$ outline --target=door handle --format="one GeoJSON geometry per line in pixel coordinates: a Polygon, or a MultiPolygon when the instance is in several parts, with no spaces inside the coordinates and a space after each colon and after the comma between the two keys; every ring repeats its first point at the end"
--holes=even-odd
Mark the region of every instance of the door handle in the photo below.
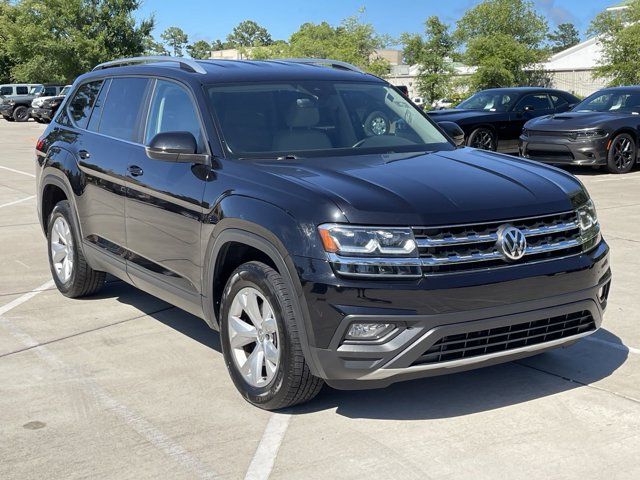
{"type": "Polygon", "coordinates": [[[130,174],[135,177],[143,175],[143,169],[136,165],[130,165],[127,170],[130,174]]]}
{"type": "Polygon", "coordinates": [[[78,153],[79,157],[84,160],[90,158],[91,155],[90,154],[87,150],[80,150],[78,153]]]}

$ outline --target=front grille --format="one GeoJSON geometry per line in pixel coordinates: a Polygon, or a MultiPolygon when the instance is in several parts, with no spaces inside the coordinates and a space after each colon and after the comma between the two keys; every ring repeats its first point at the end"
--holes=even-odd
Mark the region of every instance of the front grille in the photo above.
{"type": "Polygon", "coordinates": [[[538,158],[541,159],[547,159],[570,160],[574,160],[574,155],[568,150],[549,150],[531,149],[527,149],[526,153],[526,157],[534,159],[538,158]]]}
{"type": "Polygon", "coordinates": [[[543,137],[556,137],[576,139],[576,133],[571,131],[552,131],[532,130],[526,129],[526,133],[528,137],[542,136],[543,137]]]}
{"type": "Polygon", "coordinates": [[[552,259],[580,253],[583,248],[577,216],[575,211],[553,215],[509,221],[495,222],[473,225],[462,225],[443,227],[414,227],[413,231],[418,245],[423,274],[432,274],[458,272],[520,264],[536,261],[552,259]],[[509,224],[521,230],[527,238],[527,246],[524,257],[516,262],[510,262],[497,250],[498,229],[505,224],[509,224]]]}
{"type": "Polygon", "coordinates": [[[439,340],[412,364],[414,365],[425,364],[433,364],[486,355],[498,352],[503,352],[532,345],[541,344],[595,330],[596,326],[593,318],[589,311],[580,311],[569,314],[506,326],[480,330],[474,330],[464,333],[446,336],[439,340]]]}

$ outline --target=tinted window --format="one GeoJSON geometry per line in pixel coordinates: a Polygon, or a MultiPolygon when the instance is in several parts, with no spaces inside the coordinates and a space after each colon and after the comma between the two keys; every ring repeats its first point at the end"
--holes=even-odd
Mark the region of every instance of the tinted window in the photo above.
{"type": "Polygon", "coordinates": [[[572,111],[598,111],[603,112],[607,111],[611,112],[640,113],[640,90],[626,91],[628,90],[610,90],[595,93],[576,106],[572,111]]]}
{"type": "Polygon", "coordinates": [[[159,133],[167,132],[186,131],[192,133],[198,142],[200,154],[203,143],[199,119],[190,96],[184,88],[173,82],[158,80],[152,99],[145,135],[144,143],[148,144],[153,137],[159,133]]]}
{"type": "Polygon", "coordinates": [[[522,110],[527,107],[535,111],[542,110],[547,110],[551,108],[547,94],[537,94],[535,95],[528,95],[523,98],[518,104],[517,110],[522,110]]]}
{"type": "Polygon", "coordinates": [[[132,141],[136,140],[137,127],[140,123],[141,109],[148,80],[143,78],[118,78],[112,79],[107,98],[102,110],[101,118],[98,130],[102,134],[125,140],[132,141]]]}
{"type": "Polygon", "coordinates": [[[553,104],[555,108],[559,108],[566,107],[569,103],[568,101],[563,98],[559,96],[553,95],[551,95],[551,97],[553,104]]]}
{"type": "Polygon", "coordinates": [[[57,93],[57,88],[55,87],[45,87],[43,96],[55,96],[57,93]]]}
{"type": "Polygon", "coordinates": [[[19,95],[24,95],[28,94],[28,87],[24,86],[18,86],[20,87],[16,87],[16,94],[19,95]]]}
{"type": "Polygon", "coordinates": [[[103,107],[105,98],[109,91],[110,87],[111,80],[109,79],[105,81],[103,86],[95,102],[87,128],[92,131],[97,131],[100,123],[102,112],[102,107],[103,107]]]}
{"type": "Polygon", "coordinates": [[[92,108],[99,93],[103,81],[97,81],[84,84],[80,87],[70,103],[69,102],[68,112],[71,118],[76,125],[81,128],[86,128],[92,108]]]}
{"type": "Polygon", "coordinates": [[[0,90],[0,95],[10,95],[14,92],[13,91],[12,87],[1,87],[0,90]]]}

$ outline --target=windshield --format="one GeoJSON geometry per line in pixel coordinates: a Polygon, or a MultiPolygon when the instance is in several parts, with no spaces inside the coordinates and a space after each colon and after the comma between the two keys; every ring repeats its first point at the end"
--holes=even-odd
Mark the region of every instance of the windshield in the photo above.
{"type": "Polygon", "coordinates": [[[71,86],[69,85],[63,88],[60,93],[60,96],[64,96],[68,93],[71,88],[71,86]]]}
{"type": "Polygon", "coordinates": [[[44,91],[44,86],[40,85],[41,86],[35,86],[30,88],[29,93],[31,95],[35,95],[40,93],[44,91]]]}
{"type": "Polygon", "coordinates": [[[459,104],[456,108],[461,109],[492,111],[508,111],[515,102],[516,100],[516,95],[512,93],[484,91],[475,94],[468,99],[459,104]]]}
{"type": "Polygon", "coordinates": [[[586,99],[574,107],[573,111],[578,112],[619,112],[640,114],[640,92],[636,91],[611,91],[597,92],[586,99]]]}
{"type": "Polygon", "coordinates": [[[339,155],[371,153],[407,152],[449,149],[454,148],[434,125],[400,93],[381,83],[316,81],[293,81],[291,82],[239,84],[208,87],[208,95],[218,119],[227,148],[235,157],[263,157],[339,155]]]}

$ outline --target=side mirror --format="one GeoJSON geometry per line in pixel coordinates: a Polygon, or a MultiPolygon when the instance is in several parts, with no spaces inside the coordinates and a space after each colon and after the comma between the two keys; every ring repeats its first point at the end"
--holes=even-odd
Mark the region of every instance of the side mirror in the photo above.
{"type": "Polygon", "coordinates": [[[197,153],[197,142],[192,133],[184,131],[179,131],[175,132],[166,132],[160,133],[153,137],[146,149],[147,156],[152,159],[166,161],[170,161],[182,163],[193,163],[204,164],[208,163],[208,155],[197,153]]]}
{"type": "Polygon", "coordinates": [[[453,141],[457,147],[463,146],[465,141],[465,136],[464,132],[460,126],[454,122],[447,121],[439,122],[439,125],[444,131],[453,141]]]}

